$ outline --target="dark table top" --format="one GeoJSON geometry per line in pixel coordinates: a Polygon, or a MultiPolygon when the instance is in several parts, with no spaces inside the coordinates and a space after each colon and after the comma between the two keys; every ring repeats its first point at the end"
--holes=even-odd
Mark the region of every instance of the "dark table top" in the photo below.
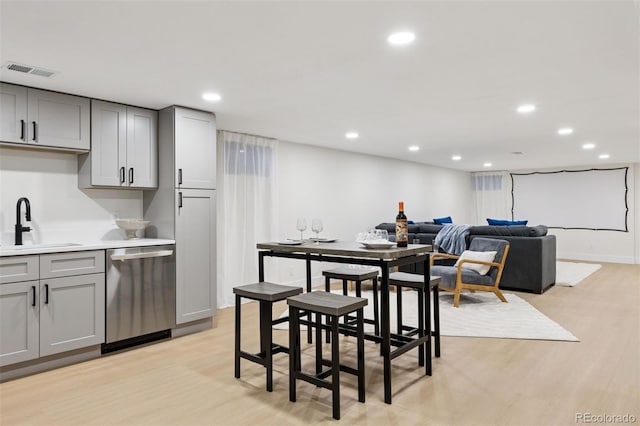
{"type": "Polygon", "coordinates": [[[276,252],[291,253],[304,253],[330,255],[347,257],[385,259],[393,260],[409,256],[431,253],[432,249],[432,245],[418,244],[410,244],[406,247],[400,248],[395,247],[382,249],[374,249],[366,248],[359,243],[354,241],[321,242],[318,244],[312,241],[305,241],[301,244],[297,245],[281,244],[277,242],[272,242],[258,243],[257,248],[261,250],[268,250],[276,252]]]}

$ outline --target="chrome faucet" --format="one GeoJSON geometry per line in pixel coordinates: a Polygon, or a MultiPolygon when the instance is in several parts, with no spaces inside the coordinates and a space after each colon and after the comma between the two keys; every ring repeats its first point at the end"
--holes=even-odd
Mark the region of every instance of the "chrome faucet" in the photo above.
{"type": "Polygon", "coordinates": [[[21,221],[21,203],[24,201],[26,208],[26,221],[31,221],[30,203],[27,197],[22,197],[17,201],[16,214],[17,222],[15,226],[15,245],[22,245],[22,232],[28,232],[32,229],[30,227],[22,226],[21,221]]]}

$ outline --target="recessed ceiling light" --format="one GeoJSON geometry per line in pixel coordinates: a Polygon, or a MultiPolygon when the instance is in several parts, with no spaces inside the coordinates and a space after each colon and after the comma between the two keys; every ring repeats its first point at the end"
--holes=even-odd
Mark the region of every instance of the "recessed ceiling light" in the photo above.
{"type": "Polygon", "coordinates": [[[517,111],[518,113],[525,114],[534,112],[536,110],[536,106],[532,104],[526,104],[518,106],[517,111]]]}
{"type": "Polygon", "coordinates": [[[594,149],[596,145],[593,143],[586,143],[582,145],[582,147],[583,149],[588,150],[594,149]]]}
{"type": "Polygon", "coordinates": [[[398,32],[390,35],[387,40],[390,44],[395,45],[404,45],[412,43],[415,39],[415,34],[411,32],[398,32]]]}
{"type": "Polygon", "coordinates": [[[220,101],[221,99],[221,95],[214,93],[208,92],[210,93],[204,93],[202,96],[203,99],[207,101],[213,102],[220,101]]]}
{"type": "Polygon", "coordinates": [[[413,145],[415,146],[410,146],[408,149],[411,151],[419,151],[421,147],[413,145]]]}
{"type": "Polygon", "coordinates": [[[608,154],[602,154],[597,158],[602,159],[609,159],[610,157],[610,155],[608,154]]]}
{"type": "Polygon", "coordinates": [[[454,161],[459,161],[463,158],[459,155],[455,155],[450,158],[454,161]]]}
{"type": "Polygon", "coordinates": [[[571,128],[561,128],[556,132],[560,135],[568,135],[572,134],[574,130],[571,128]]]}
{"type": "Polygon", "coordinates": [[[359,136],[360,135],[356,132],[347,132],[345,135],[346,138],[349,139],[357,139],[359,136]]]}
{"type": "Polygon", "coordinates": [[[482,165],[485,167],[491,167],[492,165],[492,163],[490,162],[486,162],[482,165]]]}

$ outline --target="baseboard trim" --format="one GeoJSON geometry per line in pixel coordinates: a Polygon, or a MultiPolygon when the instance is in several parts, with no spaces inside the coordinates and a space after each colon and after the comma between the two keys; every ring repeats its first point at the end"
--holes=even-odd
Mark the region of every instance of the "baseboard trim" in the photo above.
{"type": "Polygon", "coordinates": [[[586,261],[591,262],[617,263],[630,264],[637,264],[633,256],[611,256],[594,254],[582,253],[557,253],[557,259],[560,260],[586,261]]]}

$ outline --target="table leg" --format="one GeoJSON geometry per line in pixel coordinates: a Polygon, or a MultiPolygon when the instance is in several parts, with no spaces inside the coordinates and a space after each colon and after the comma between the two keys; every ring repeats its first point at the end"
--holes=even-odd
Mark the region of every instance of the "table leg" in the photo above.
{"type": "Polygon", "coordinates": [[[389,271],[387,266],[384,262],[382,265],[381,294],[381,330],[382,338],[381,349],[383,358],[384,380],[384,402],[390,405],[392,401],[391,394],[391,370],[390,347],[390,323],[389,300],[389,271]]]}
{"type": "MultiPolygon", "coordinates": [[[[306,261],[306,291],[310,293],[312,289],[311,284],[311,260],[310,256],[307,256],[306,261]]],[[[309,325],[307,327],[307,339],[308,343],[312,343],[311,313],[307,313],[307,321],[309,325]]]]}
{"type": "Polygon", "coordinates": [[[429,291],[430,279],[430,272],[429,257],[428,255],[424,262],[424,279],[425,287],[426,291],[424,291],[425,302],[425,315],[427,335],[426,348],[426,375],[432,375],[432,358],[431,356],[432,352],[431,347],[432,343],[431,322],[431,292],[429,291]]]}

